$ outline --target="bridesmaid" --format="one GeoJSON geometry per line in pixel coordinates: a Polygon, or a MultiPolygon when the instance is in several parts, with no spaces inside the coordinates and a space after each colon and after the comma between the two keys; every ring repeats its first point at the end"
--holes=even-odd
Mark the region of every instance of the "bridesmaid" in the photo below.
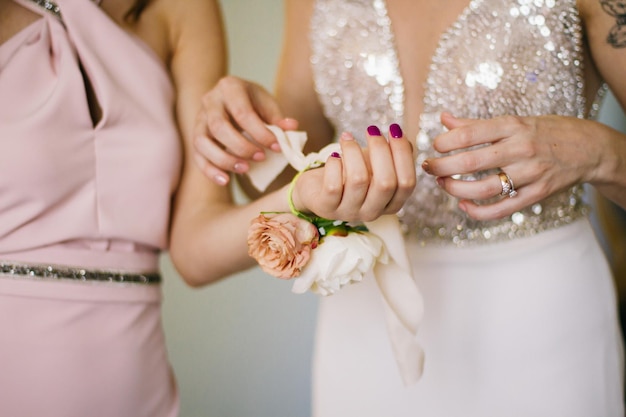
{"type": "Polygon", "coordinates": [[[186,145],[201,98],[225,72],[225,51],[219,6],[214,0],[180,2],[176,0],[104,0],[99,4],[86,0],[0,0],[0,416],[99,417],[172,417],[178,415],[178,394],[167,356],[161,322],[161,295],[158,254],[167,248],[172,199],[179,180],[181,164],[181,135],[186,145]]]}

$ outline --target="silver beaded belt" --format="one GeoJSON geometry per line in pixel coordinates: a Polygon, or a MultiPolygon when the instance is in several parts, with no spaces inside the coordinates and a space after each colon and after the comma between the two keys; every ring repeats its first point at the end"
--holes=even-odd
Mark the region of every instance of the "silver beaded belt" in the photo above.
{"type": "Polygon", "coordinates": [[[79,268],[73,268],[50,265],[28,265],[4,262],[0,262],[0,275],[7,275],[17,277],[25,277],[58,280],[91,281],[121,283],[150,284],[155,284],[161,282],[161,277],[159,273],[129,273],[113,271],[97,270],[90,270],[79,268]]]}

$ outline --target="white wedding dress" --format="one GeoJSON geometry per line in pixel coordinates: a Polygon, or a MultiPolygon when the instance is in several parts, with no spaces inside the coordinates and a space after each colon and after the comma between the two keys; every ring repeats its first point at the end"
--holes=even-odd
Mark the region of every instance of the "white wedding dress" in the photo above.
{"type": "MultiPolygon", "coordinates": [[[[487,118],[507,114],[527,115],[554,114],[593,118],[597,105],[586,115],[583,75],[582,31],[575,0],[474,0],[440,40],[429,74],[420,134],[416,141],[418,183],[415,194],[400,213],[416,281],[424,296],[425,314],[417,337],[425,351],[424,375],[415,385],[403,387],[387,336],[381,297],[374,280],[346,287],[335,295],[321,299],[314,361],[313,416],[318,417],[478,417],[499,416],[514,417],[623,417],[622,341],[618,326],[615,293],[608,265],[588,222],[582,187],[575,187],[502,220],[487,222],[472,221],[458,210],[456,201],[436,186],[434,179],[420,170],[422,160],[435,154],[431,140],[442,131],[438,113],[445,109],[460,117],[487,118]]],[[[391,24],[384,0],[317,0],[311,24],[312,63],[317,91],[326,113],[339,132],[348,130],[359,136],[369,124],[402,123],[404,94],[391,24]]]]}

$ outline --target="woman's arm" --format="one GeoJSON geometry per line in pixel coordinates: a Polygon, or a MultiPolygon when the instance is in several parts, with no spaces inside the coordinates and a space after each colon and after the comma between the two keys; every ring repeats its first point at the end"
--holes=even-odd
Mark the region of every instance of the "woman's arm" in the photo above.
{"type": "MultiPolygon", "coordinates": [[[[626,208],[626,135],[598,122],[570,117],[547,115],[532,117],[505,116],[487,120],[462,120],[445,113],[441,120],[449,130],[434,141],[435,149],[442,153],[466,149],[476,145],[491,144],[485,147],[439,158],[428,159],[423,166],[426,171],[437,177],[440,184],[448,193],[460,199],[459,207],[475,219],[486,220],[501,218],[531,205],[578,183],[592,183],[604,196],[626,208]],[[496,174],[477,181],[455,180],[453,175],[471,173],[490,169],[501,169],[513,179],[517,193],[514,198],[502,198],[488,205],[484,201],[500,195],[504,187],[496,174]]],[[[623,73],[626,66],[626,47],[623,35],[616,37],[609,34],[626,31],[626,27],[618,25],[624,21],[623,15],[613,16],[611,10],[619,10],[620,0],[578,0],[585,29],[590,61],[586,63],[587,80],[590,86],[598,85],[598,76],[607,82],[622,106],[626,106],[626,78],[623,73]]]]}
{"type": "MultiPolygon", "coordinates": [[[[626,7],[623,1],[613,0],[579,0],[579,7],[585,28],[587,40],[593,61],[602,78],[606,81],[622,108],[626,110],[626,7]]],[[[599,142],[598,147],[604,150],[601,160],[588,181],[595,186],[598,191],[622,207],[626,209],[626,137],[622,134],[605,126],[600,126],[590,139],[599,142]]]]}
{"type": "MultiPolygon", "coordinates": [[[[263,211],[289,211],[286,185],[248,204],[235,205],[228,189],[211,181],[194,161],[194,126],[206,109],[206,96],[202,93],[215,86],[222,87],[218,81],[225,71],[223,38],[218,7],[214,2],[196,0],[197,9],[192,11],[174,27],[176,45],[171,63],[173,76],[177,91],[177,114],[184,143],[184,164],[181,182],[175,199],[171,232],[170,256],[179,273],[192,286],[202,285],[255,265],[253,259],[248,256],[247,243],[247,232],[250,221],[263,211]]],[[[348,137],[340,143],[342,151],[340,157],[330,157],[325,167],[305,172],[296,183],[294,201],[298,209],[334,219],[351,220],[371,220],[381,215],[397,211],[411,191],[416,181],[409,142],[395,129],[395,136],[388,140],[381,134],[368,135],[370,153],[364,153],[356,142],[348,137]]],[[[295,38],[304,41],[306,33],[289,33],[299,27],[289,22],[287,35],[293,42],[286,42],[286,62],[280,66],[285,78],[280,77],[280,104],[297,107],[296,115],[315,127],[321,113],[310,80],[308,89],[303,88],[310,73],[307,54],[296,55],[294,50],[302,47],[295,38]]],[[[320,129],[313,129],[316,134],[320,135],[320,129]]]]}

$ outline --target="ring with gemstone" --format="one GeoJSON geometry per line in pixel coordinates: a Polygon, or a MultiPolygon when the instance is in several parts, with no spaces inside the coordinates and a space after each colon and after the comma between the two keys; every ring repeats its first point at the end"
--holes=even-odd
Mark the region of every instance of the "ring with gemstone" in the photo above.
{"type": "Polygon", "coordinates": [[[502,190],[500,194],[502,196],[509,196],[507,197],[512,198],[517,195],[517,191],[515,189],[513,181],[509,175],[502,171],[498,175],[500,182],[501,182],[502,190]]]}

